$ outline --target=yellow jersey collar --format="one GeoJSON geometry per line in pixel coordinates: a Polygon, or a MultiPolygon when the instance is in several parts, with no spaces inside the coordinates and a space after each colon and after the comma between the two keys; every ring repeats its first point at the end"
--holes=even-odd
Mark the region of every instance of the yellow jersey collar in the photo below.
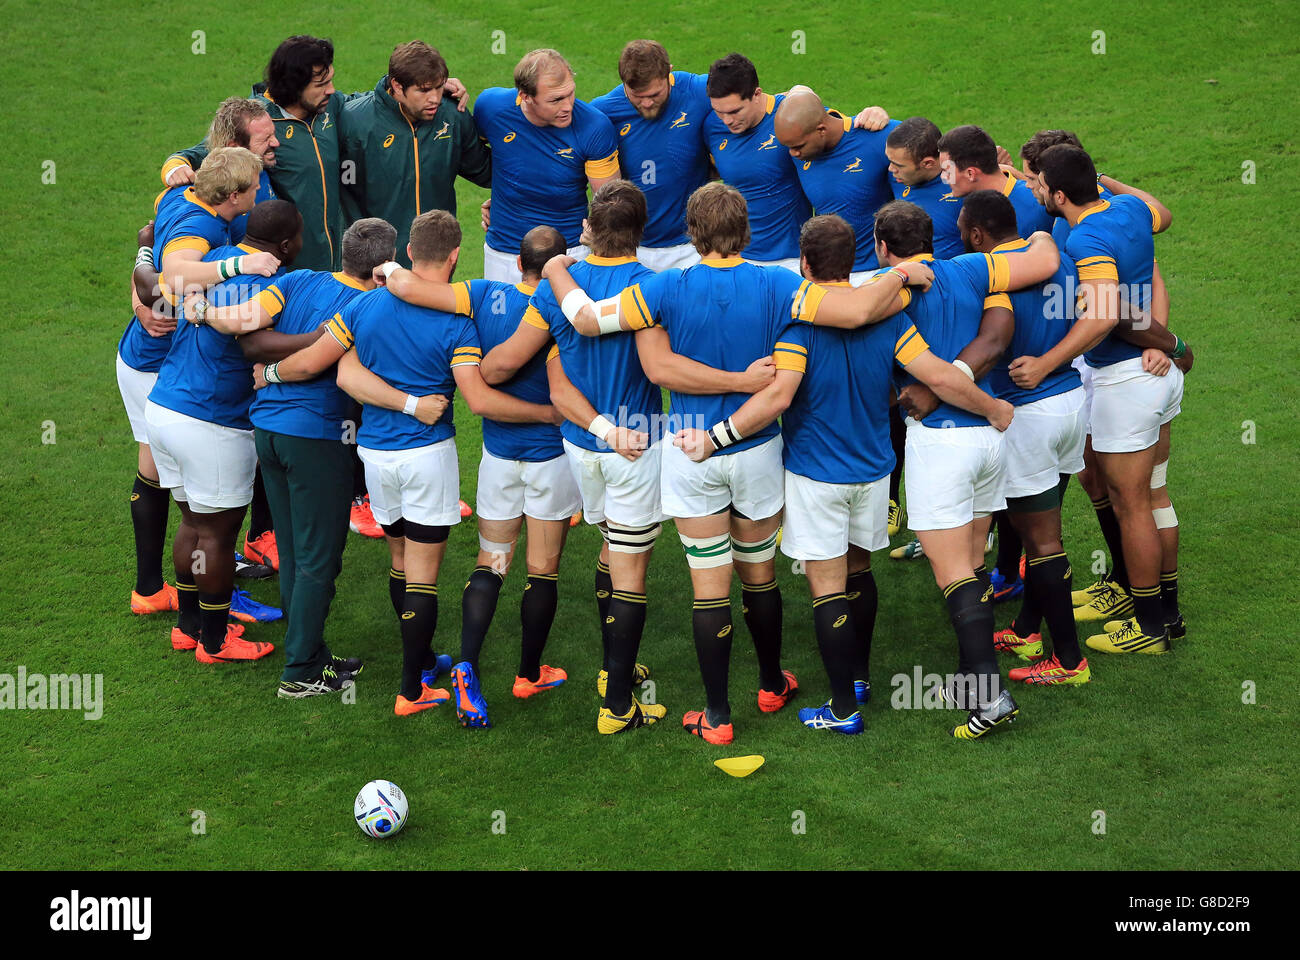
{"type": "Polygon", "coordinates": [[[765,94],[767,103],[765,112],[768,114],[772,114],[776,105],[775,95],[765,94]]]}
{"type": "Polygon", "coordinates": [[[744,262],[742,257],[732,257],[719,259],[701,260],[701,265],[717,268],[729,268],[734,267],[744,262]]]}
{"type": "Polygon", "coordinates": [[[534,294],[537,286],[533,284],[528,284],[521,281],[521,282],[515,284],[515,288],[520,292],[526,295],[530,296],[534,294]]]}
{"type": "Polygon", "coordinates": [[[620,265],[637,262],[635,257],[630,256],[616,257],[605,257],[592,254],[586,258],[586,262],[593,265],[610,266],[620,265]]]}
{"type": "Polygon", "coordinates": [[[207,212],[214,216],[218,216],[214,208],[210,206],[197,197],[193,187],[192,186],[187,189],[183,195],[185,199],[199,206],[207,212]]]}
{"type": "Polygon", "coordinates": [[[236,244],[237,248],[248,254],[253,254],[263,252],[243,242],[236,244]]]}
{"type": "Polygon", "coordinates": [[[358,290],[365,291],[366,289],[362,281],[343,272],[332,272],[332,275],[337,281],[347,286],[358,290]]]}
{"type": "Polygon", "coordinates": [[[1024,245],[1026,241],[1018,237],[1016,239],[999,244],[990,252],[994,253],[1010,252],[1024,245]]]}
{"type": "Polygon", "coordinates": [[[1103,200],[1095,206],[1090,207],[1081,213],[1078,218],[1075,225],[1082,222],[1085,218],[1095,213],[1108,209],[1110,205],[1108,200],[1103,200]]]}
{"type": "Polygon", "coordinates": [[[1002,190],[1003,195],[1009,197],[1013,190],[1017,181],[1018,180],[1009,173],[1006,176],[1006,182],[1002,190]]]}
{"type": "Polygon", "coordinates": [[[817,282],[816,286],[829,287],[851,287],[852,285],[850,281],[845,280],[839,281],[817,282]]]}
{"type": "Polygon", "coordinates": [[[910,262],[926,262],[933,261],[934,257],[932,253],[921,253],[903,259],[901,262],[905,263],[910,262]]]}

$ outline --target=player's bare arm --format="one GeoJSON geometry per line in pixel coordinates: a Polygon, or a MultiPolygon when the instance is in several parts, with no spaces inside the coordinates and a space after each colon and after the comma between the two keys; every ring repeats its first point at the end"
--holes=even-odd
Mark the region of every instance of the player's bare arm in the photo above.
{"type": "Polygon", "coordinates": [[[434,394],[415,397],[393,387],[382,378],[365,367],[353,351],[349,351],[338,361],[337,385],[360,403],[399,412],[407,413],[426,425],[431,425],[441,418],[448,404],[448,398],[441,394],[434,394]],[[412,412],[406,410],[412,399],[416,400],[412,412]]]}
{"type": "Polygon", "coordinates": [[[923,290],[928,288],[933,279],[933,272],[923,261],[909,261],[895,266],[885,273],[856,288],[836,287],[823,287],[824,295],[811,321],[817,325],[848,329],[852,329],[883,320],[903,310],[908,301],[901,291],[908,286],[916,286],[923,290]]]}
{"type": "Polygon", "coordinates": [[[1152,195],[1136,187],[1126,184],[1106,175],[1099,175],[1098,183],[1114,194],[1128,194],[1136,196],[1141,199],[1154,209],[1160,222],[1153,224],[1153,233],[1161,233],[1168,229],[1172,221],[1172,214],[1170,210],[1152,195]]]}
{"type": "Polygon", "coordinates": [[[984,417],[1000,431],[1005,431],[1013,418],[1014,408],[1010,403],[993,397],[982,390],[961,370],[954,364],[942,360],[931,351],[925,350],[904,367],[906,371],[926,385],[943,401],[984,417]]]}
{"type": "MultiPolygon", "coordinates": [[[[248,333],[269,327],[275,320],[255,298],[240,303],[217,307],[208,306],[203,314],[203,323],[222,333],[237,335],[248,333]]],[[[189,322],[198,325],[198,312],[193,307],[205,298],[199,293],[191,293],[185,297],[185,314],[189,322]]]]}
{"type": "Polygon", "coordinates": [[[159,271],[168,288],[175,293],[190,293],[197,287],[205,289],[236,275],[257,275],[269,277],[279,268],[280,262],[272,253],[262,251],[229,258],[223,261],[203,261],[201,252],[194,249],[180,249],[165,255],[159,271]]]}
{"type": "Polygon", "coordinates": [[[627,460],[635,462],[649,446],[648,434],[612,424],[600,416],[584,395],[572,383],[563,369],[561,361],[557,353],[549,358],[546,366],[552,404],[564,418],[591,433],[627,460]]]}
{"type": "MultiPolygon", "coordinates": [[[[973,381],[977,381],[986,375],[1004,354],[1011,341],[1015,329],[1013,312],[1003,306],[990,306],[984,310],[978,335],[958,355],[954,363],[960,362],[970,369],[973,381]]],[[[936,393],[923,383],[909,384],[900,391],[899,402],[918,421],[933,412],[941,402],[936,393]]]]}
{"type": "Polygon", "coordinates": [[[448,313],[457,313],[458,303],[454,285],[449,282],[429,280],[418,276],[412,271],[392,262],[376,266],[373,278],[377,284],[386,286],[391,294],[408,303],[448,313]]]}
{"type": "Polygon", "coordinates": [[[722,447],[751,435],[767,426],[788,409],[804,376],[803,371],[778,370],[770,385],[752,396],[730,417],[709,429],[686,428],[678,431],[674,438],[674,445],[682,449],[692,461],[701,462],[722,447]]]}
{"type": "Polygon", "coordinates": [[[1045,354],[1039,357],[1021,356],[1012,361],[1009,370],[1011,378],[1022,389],[1032,389],[1038,386],[1049,373],[1096,346],[1115,328],[1119,318],[1119,292],[1116,280],[1089,280],[1079,283],[1079,295],[1086,305],[1066,336],[1045,354]]]}
{"type": "Polygon", "coordinates": [[[743,371],[737,372],[717,369],[676,353],[672,350],[668,333],[659,326],[636,331],[635,337],[639,360],[647,378],[657,385],[676,393],[707,395],[723,393],[755,393],[767,387],[772,381],[776,371],[775,363],[770,355],[756,359],[743,371]]]}
{"type": "Polygon", "coordinates": [[[331,333],[327,331],[326,335],[319,337],[315,342],[280,361],[265,366],[254,365],[255,386],[260,388],[268,383],[281,382],[298,382],[313,379],[338,362],[350,348],[345,346],[331,333]]]}
{"type": "Polygon", "coordinates": [[[237,341],[245,357],[252,361],[265,364],[282,360],[300,350],[312,345],[324,332],[321,327],[316,330],[300,334],[286,334],[273,330],[259,330],[237,337],[237,341]]]}
{"type": "Polygon", "coordinates": [[[545,348],[550,339],[550,333],[522,320],[511,336],[484,355],[481,366],[481,375],[486,383],[495,386],[510,380],[519,370],[541,350],[545,348]]]}
{"type": "Polygon", "coordinates": [[[532,403],[518,399],[488,385],[483,378],[477,364],[458,364],[452,368],[453,375],[469,409],[477,416],[508,423],[527,423],[534,422],[558,424],[561,416],[552,405],[532,403]]]}

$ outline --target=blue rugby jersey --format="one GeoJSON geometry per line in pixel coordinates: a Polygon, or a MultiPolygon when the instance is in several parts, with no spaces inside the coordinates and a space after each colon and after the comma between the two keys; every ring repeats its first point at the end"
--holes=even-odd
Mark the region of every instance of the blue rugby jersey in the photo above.
{"type": "Polygon", "coordinates": [[[1054,218],[1036,198],[1031,187],[1024,181],[1006,173],[1006,183],[1001,191],[1011,202],[1016,214],[1018,231],[1021,237],[1028,237],[1038,231],[1052,232],[1054,218]]]}
{"type": "Polygon", "coordinates": [[[910,186],[901,183],[890,176],[894,198],[917,204],[929,214],[933,227],[933,246],[935,259],[950,259],[965,252],[957,221],[963,205],[963,199],[955,196],[939,175],[924,183],[910,186]]]}
{"type": "MultiPolygon", "coordinates": [[[[815,286],[785,268],[756,266],[737,258],[707,260],[686,269],[668,269],[625,290],[620,296],[622,315],[635,330],[658,324],[668,332],[672,351],[719,370],[742,371],[760,357],[773,356],[779,369],[805,370],[810,327],[821,297],[807,295],[815,286]]],[[[707,429],[731,415],[749,398],[749,394],[725,393],[702,395],[672,393],[670,411],[674,427],[707,429]]],[[[715,456],[731,454],[766,442],[780,433],[776,422],[720,451],[715,456]]]]}
{"type": "MultiPolygon", "coordinates": [[[[904,314],[900,313],[881,322],[850,330],[814,326],[808,328],[808,370],[782,420],[783,454],[786,469],[813,480],[835,484],[868,483],[889,475],[895,465],[889,421],[895,363],[905,366],[927,349],[927,344],[904,314]]],[[[847,286],[847,283],[831,283],[824,286],[847,286]]]]}
{"type": "MultiPolygon", "coordinates": [[[[1110,280],[1119,284],[1124,299],[1135,309],[1144,309],[1149,305],[1154,268],[1154,232],[1161,227],[1159,215],[1153,207],[1135,195],[1114,195],[1085,211],[1067,236],[1065,254],[1076,264],[1079,281],[1110,280]]],[[[1101,367],[1141,356],[1142,349],[1123,340],[1113,332],[1083,356],[1090,366],[1101,367]]]]}
{"type": "Polygon", "coordinates": [[[712,112],[706,89],[707,76],[676,71],[669,75],[671,90],[667,102],[656,120],[645,120],[628,99],[622,84],[591,102],[592,106],[607,116],[617,130],[619,162],[623,177],[637,185],[645,193],[648,217],[642,243],[646,247],[671,247],[689,242],[685,230],[685,210],[689,196],[709,179],[708,150],[704,135],[705,122],[712,112]]]}
{"type": "Polygon", "coordinates": [[[560,231],[569,247],[577,246],[587,208],[587,180],[618,175],[618,141],[613,126],[605,115],[584,101],[575,100],[569,127],[535,126],[522,112],[517,91],[512,88],[489,88],[480,95],[474,106],[474,120],[482,137],[492,150],[491,223],[485,240],[493,250],[517,254],[524,235],[536,225],[549,225],[560,231]]]}
{"type": "MultiPolygon", "coordinates": [[[[180,186],[162,192],[155,201],[155,224],[154,263],[160,271],[166,253],[180,249],[194,249],[205,255],[214,248],[230,244],[229,223],[195,195],[192,186],[180,186]]],[[[174,334],[154,337],[147,333],[133,314],[118,344],[118,353],[127,365],[142,372],[157,372],[170,348],[174,334]]],[[[176,298],[159,279],[160,289],[170,302],[176,304],[176,298]]]]}
{"type": "MultiPolygon", "coordinates": [[[[248,412],[254,392],[251,361],[246,358],[235,336],[219,332],[211,327],[191,325],[182,315],[178,321],[172,344],[158,372],[158,378],[149,396],[155,404],[200,420],[240,430],[252,430],[248,412]]],[[[226,307],[247,301],[272,284],[285,273],[281,268],[271,277],[240,275],[213,285],[206,297],[213,306],[226,307]]],[[[240,245],[218,247],[204,255],[205,262],[259,252],[255,247],[240,245]]]]}
{"type": "Polygon", "coordinates": [[[358,446],[376,450],[405,450],[431,445],[455,436],[453,404],[455,385],[453,367],[465,364],[479,365],[482,356],[475,327],[469,317],[432,310],[406,303],[381,287],[353,298],[328,324],[329,331],[345,346],[354,346],[362,364],[394,388],[414,395],[443,394],[450,402],[437,422],[429,426],[402,412],[364,404],[361,428],[357,435],[358,446]]]}
{"type": "MultiPolygon", "coordinates": [[[[989,382],[995,396],[1019,406],[1075,389],[1081,385],[1078,371],[1068,363],[1052,372],[1032,391],[1016,386],[1009,373],[1009,364],[1019,356],[1042,356],[1063,339],[1073,325],[1077,280],[1074,266],[1068,257],[1062,256],[1056,274],[1043,283],[1014,292],[993,294],[986,298],[985,307],[1000,306],[1011,310],[1014,318],[1014,333],[1004,356],[988,371],[989,382]]],[[[1020,252],[1028,248],[1028,241],[1018,239],[998,245],[992,253],[1020,252]]]]}
{"type": "MultiPolygon", "coordinates": [[[[662,429],[662,398],[660,389],[646,377],[641,367],[633,333],[627,331],[594,337],[581,336],[563,315],[548,281],[543,280],[533,295],[523,321],[550,332],[556,343],[546,358],[558,351],[566,376],[600,414],[618,426],[649,433],[652,444],[659,439],[662,429]]],[[[595,301],[619,294],[626,288],[656,275],[632,257],[607,258],[592,255],[568,268],[573,280],[595,301]]],[[[606,452],[612,449],[579,426],[567,420],[560,426],[564,439],[586,450],[606,452]]]]}
{"type": "Polygon", "coordinates": [[[792,159],[804,192],[818,215],[838,214],[855,229],[856,253],[853,272],[878,268],[874,240],[874,217],[876,210],[893,199],[893,177],[888,173],[889,161],[884,149],[888,135],[900,122],[891,120],[883,130],[873,131],[854,128],[852,119],[831,111],[828,116],[842,124],[844,132],[835,147],[811,159],[792,159]]]}
{"type": "MultiPolygon", "coordinates": [[[[927,261],[934,273],[934,281],[929,290],[922,292],[906,289],[903,294],[908,303],[904,313],[936,356],[950,363],[978,334],[986,298],[989,294],[1005,292],[1009,278],[1009,269],[1003,254],[977,254],[964,254],[947,261],[935,260],[929,253],[908,259],[927,261]]],[[[922,421],[927,427],[988,426],[986,418],[946,403],[942,404],[922,421]]],[[[900,371],[895,375],[898,387],[915,382],[914,378],[900,371]]],[[[975,382],[979,388],[992,395],[988,375],[975,382]]]]}
{"type": "Polygon", "coordinates": [[[739,190],[746,198],[752,242],[741,253],[747,260],[774,261],[800,257],[799,235],[802,224],[813,214],[786,149],[776,140],[773,115],[785,96],[764,94],[767,104],[765,115],[752,129],[733,135],[712,110],[705,121],[706,142],[711,156],[722,180],[739,190]]]}
{"type": "MultiPolygon", "coordinates": [[[[270,384],[255,393],[250,410],[250,420],[254,427],[285,435],[311,439],[342,440],[351,417],[352,399],[336,384],[336,367],[332,366],[312,380],[270,384]]],[[[330,320],[355,298],[366,291],[361,281],[342,272],[298,270],[286,274],[264,289],[254,298],[274,320],[274,329],[285,334],[308,334],[330,320]]]]}
{"type": "MultiPolygon", "coordinates": [[[[459,313],[468,313],[475,325],[484,354],[506,340],[516,331],[536,289],[530,285],[475,279],[455,283],[459,313]]],[[[546,461],[564,454],[560,427],[547,423],[508,423],[482,418],[483,445],[490,454],[501,459],[531,462],[546,461]]],[[[545,366],[545,348],[521,367],[509,381],[496,388],[522,401],[545,405],[550,404],[550,388],[545,366]]]]}

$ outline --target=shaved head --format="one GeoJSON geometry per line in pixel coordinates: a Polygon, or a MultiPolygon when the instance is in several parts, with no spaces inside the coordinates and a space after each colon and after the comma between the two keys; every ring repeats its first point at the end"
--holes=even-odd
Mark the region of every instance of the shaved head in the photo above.
{"type": "Polygon", "coordinates": [[[838,120],[838,116],[829,116],[820,97],[808,87],[795,86],[777,109],[774,118],[774,130],[777,140],[788,149],[791,156],[797,160],[809,161],[835,147],[843,134],[843,128],[838,120]]]}

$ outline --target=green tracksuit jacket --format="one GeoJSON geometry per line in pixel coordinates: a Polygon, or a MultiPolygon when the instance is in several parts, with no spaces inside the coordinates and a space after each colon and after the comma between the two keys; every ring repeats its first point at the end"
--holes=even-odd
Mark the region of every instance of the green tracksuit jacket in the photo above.
{"type": "Polygon", "coordinates": [[[491,186],[491,151],[480,138],[470,110],[458,111],[455,101],[445,97],[432,121],[410,121],[389,91],[387,75],[370,91],[346,103],[341,124],[342,204],[346,224],[365,217],[380,217],[397,229],[397,259],[409,267],[406,251],[412,219],[424,212],[438,208],[456,214],[455,180],[458,175],[482,187],[491,186]]]}

